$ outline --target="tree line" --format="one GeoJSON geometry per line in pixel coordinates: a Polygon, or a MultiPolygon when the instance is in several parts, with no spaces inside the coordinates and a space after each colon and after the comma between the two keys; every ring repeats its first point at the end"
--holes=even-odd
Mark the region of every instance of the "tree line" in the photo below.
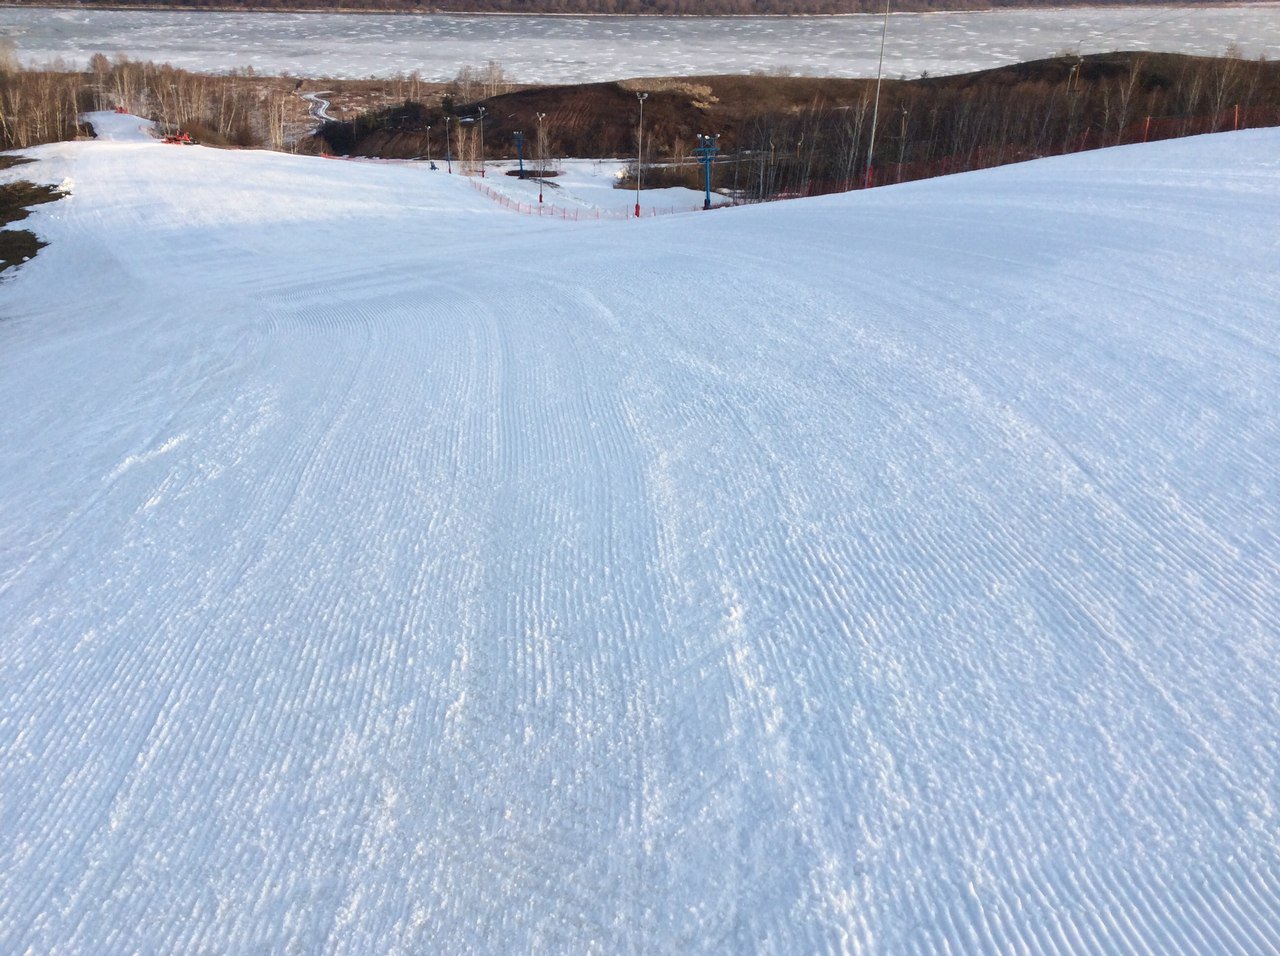
{"type": "Polygon", "coordinates": [[[52,68],[39,70],[27,69],[21,66],[11,41],[0,45],[0,149],[20,148],[72,138],[77,134],[79,113],[85,108],[83,80],[79,75],[63,69],[52,68]]]}
{"type": "Polygon", "coordinates": [[[163,131],[185,131],[205,144],[225,146],[263,146],[282,150],[287,144],[287,117],[296,106],[292,91],[296,80],[256,77],[251,70],[216,75],[190,72],[163,64],[95,54],[90,58],[88,71],[76,71],[58,63],[40,67],[23,67],[10,49],[0,48],[0,149],[24,148],[48,142],[70,139],[84,132],[79,124],[79,113],[118,108],[155,120],[163,131]]]}
{"type": "MultiPolygon", "coordinates": [[[[884,87],[877,112],[870,89],[854,102],[835,106],[814,105],[798,113],[765,113],[737,126],[727,140],[743,198],[761,200],[786,195],[806,195],[900,182],[1101,147],[1255,126],[1280,126],[1280,64],[1244,59],[1232,50],[1226,57],[1212,58],[1136,53],[1062,57],[968,76],[888,82],[884,87]],[[870,136],[873,114],[878,125],[873,148],[870,136]]],[[[721,184],[731,175],[722,163],[721,184]]]]}
{"type": "MultiPolygon", "coordinates": [[[[0,38],[0,149],[22,148],[71,138],[84,133],[77,120],[83,111],[119,109],[154,120],[163,132],[185,132],[205,145],[290,149],[311,131],[306,105],[298,96],[302,80],[257,74],[251,67],[214,74],[187,71],[170,65],[96,53],[90,57],[87,70],[75,70],[60,62],[28,67],[20,63],[12,43],[0,38]]],[[[470,103],[507,93],[516,87],[498,62],[491,60],[482,65],[466,65],[446,84],[425,82],[416,71],[365,84],[334,80],[327,85],[338,90],[351,85],[373,87],[372,98],[391,103],[447,99],[451,102],[470,103]]]]}
{"type": "Polygon", "coordinates": [[[746,201],[812,194],[904,181],[1091,148],[1249,126],[1280,125],[1280,64],[1242,58],[1236,49],[1226,55],[1216,58],[1146,53],[1067,55],[967,75],[885,81],[877,111],[874,81],[771,76],[710,77],[530,88],[479,98],[480,87],[468,86],[478,99],[449,97],[442,105],[407,103],[321,128],[311,148],[331,153],[393,157],[419,156],[427,152],[427,127],[434,129],[436,157],[475,116],[481,104],[487,109],[485,155],[514,159],[516,132],[545,128],[550,154],[583,158],[635,156],[638,85],[646,85],[644,184],[699,186],[699,169],[691,157],[697,134],[717,135],[721,154],[715,166],[715,185],[746,201]]]}
{"type": "Polygon", "coordinates": [[[966,75],[885,81],[877,111],[873,81],[770,76],[710,77],[515,89],[497,62],[461,69],[450,85],[424,84],[414,73],[387,81],[382,100],[400,105],[359,115],[352,121],[325,124],[314,138],[305,136],[305,107],[296,94],[300,81],[235,72],[219,75],[193,73],[162,64],[94,55],[86,71],[23,68],[9,48],[0,45],[0,149],[20,148],[75,136],[83,110],[119,108],[157,120],[163,130],[185,130],[204,143],[413,158],[428,153],[433,128],[435,158],[446,151],[470,165],[483,155],[514,158],[516,130],[539,156],[613,157],[635,155],[637,83],[647,84],[645,185],[698,185],[698,169],[689,156],[697,133],[718,134],[721,154],[715,170],[715,184],[748,201],[818,193],[914,179],[1089,148],[1247,126],[1280,125],[1280,63],[1244,59],[1234,48],[1218,58],[1146,53],[1064,56],[966,75]],[[476,118],[486,105],[485,143],[476,118]],[[873,115],[877,128],[871,156],[873,115]]]}

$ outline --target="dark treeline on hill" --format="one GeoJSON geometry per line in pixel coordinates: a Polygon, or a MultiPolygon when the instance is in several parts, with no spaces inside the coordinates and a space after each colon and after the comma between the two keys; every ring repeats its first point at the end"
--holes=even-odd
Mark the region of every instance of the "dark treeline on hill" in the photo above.
{"type": "MultiPolygon", "coordinates": [[[[481,13],[577,15],[726,16],[777,15],[834,15],[884,11],[884,0],[74,0],[8,0],[15,5],[157,9],[190,8],[229,11],[297,10],[339,12],[481,13]]],[[[1169,0],[893,0],[894,11],[907,12],[988,9],[998,7],[1060,7],[1086,5],[1138,6],[1161,5],[1169,0]]],[[[1269,0],[1198,0],[1198,6],[1262,2],[1269,0]]]]}
{"type": "Polygon", "coordinates": [[[1254,126],[1280,126],[1280,64],[1232,55],[1216,58],[1146,53],[1117,53],[1082,57],[1069,55],[965,75],[884,81],[870,164],[875,81],[759,74],[676,78],[517,88],[507,81],[499,64],[463,69],[450,84],[423,83],[415,74],[377,83],[345,103],[354,120],[327,123],[307,136],[306,106],[299,94],[304,81],[245,72],[217,75],[192,73],[165,65],[94,55],[86,72],[25,68],[11,55],[0,55],[0,148],[22,147],[80,135],[79,112],[118,107],[155,119],[165,131],[183,130],[209,145],[254,145],[307,152],[406,158],[450,156],[473,169],[481,156],[515,158],[516,132],[522,132],[526,159],[634,157],[636,151],[637,93],[645,93],[645,185],[698,185],[698,170],[691,157],[699,134],[718,135],[721,154],[715,173],[716,185],[747,201],[819,193],[908,180],[1091,148],[1254,126]],[[483,144],[478,117],[484,106],[483,144]]]}
{"type": "MultiPolygon", "coordinates": [[[[652,80],[522,89],[470,103],[452,96],[430,106],[414,102],[323,127],[305,148],[328,153],[413,158],[428,152],[427,125],[434,129],[434,155],[473,161],[478,153],[478,110],[485,105],[484,153],[488,157],[514,158],[515,131],[524,132],[530,155],[627,158],[636,152],[637,91],[645,91],[645,184],[697,186],[699,173],[690,156],[698,134],[718,135],[722,152],[715,181],[743,199],[755,200],[856,188],[867,182],[875,81],[751,75],[652,80]]],[[[1235,57],[1205,58],[1171,54],[1117,53],[1083,57],[1065,56],[960,76],[884,82],[870,180],[878,185],[1092,148],[1243,127],[1280,125],[1280,64],[1235,57]]]]}

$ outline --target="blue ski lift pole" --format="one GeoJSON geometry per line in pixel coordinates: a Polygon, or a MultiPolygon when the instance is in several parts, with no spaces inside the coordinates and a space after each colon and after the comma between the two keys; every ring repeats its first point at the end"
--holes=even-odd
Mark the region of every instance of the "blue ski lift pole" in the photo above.
{"type": "Polygon", "coordinates": [[[711,206],[711,192],[710,188],[711,172],[711,165],[714,158],[718,153],[718,135],[697,134],[698,146],[693,152],[704,167],[704,187],[705,193],[704,210],[709,210],[711,206]]]}

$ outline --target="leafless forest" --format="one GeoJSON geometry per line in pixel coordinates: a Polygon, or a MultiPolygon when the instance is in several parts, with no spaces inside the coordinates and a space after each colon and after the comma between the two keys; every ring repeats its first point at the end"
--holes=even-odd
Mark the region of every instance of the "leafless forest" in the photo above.
{"type": "Polygon", "coordinates": [[[690,154],[700,133],[719,137],[715,185],[744,201],[813,194],[903,181],[1078,150],[1244,127],[1280,125],[1280,64],[1245,59],[1232,51],[1219,58],[1139,53],[1060,57],[967,75],[885,81],[877,109],[874,82],[765,75],[706,77],[516,88],[496,63],[461,68],[451,83],[424,83],[414,73],[384,81],[321,84],[340,120],[321,125],[309,119],[302,80],[237,72],[215,75],[189,72],[165,65],[94,55],[86,71],[23,68],[12,54],[0,49],[0,148],[12,149],[83,135],[77,116],[86,110],[119,108],[155,119],[164,131],[185,132],[206,145],[410,158],[434,152],[474,163],[481,157],[514,157],[518,129],[539,156],[612,157],[636,155],[636,93],[646,93],[644,181],[647,185],[698,184],[699,171],[690,154]],[[487,117],[483,132],[476,120],[483,106],[487,117]]]}

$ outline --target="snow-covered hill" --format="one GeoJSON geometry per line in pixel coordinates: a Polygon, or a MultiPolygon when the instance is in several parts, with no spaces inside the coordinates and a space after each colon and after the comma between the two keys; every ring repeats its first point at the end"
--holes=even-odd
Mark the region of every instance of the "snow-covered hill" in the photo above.
{"type": "Polygon", "coordinates": [[[32,216],[50,245],[0,289],[0,952],[1276,952],[1280,935],[1280,131],[1257,131],[1092,153],[861,194],[640,221],[565,224],[509,214],[453,177],[421,168],[167,146],[121,136],[137,121],[96,118],[115,141],[49,146],[17,174],[68,182],[72,196],[32,216]]]}

